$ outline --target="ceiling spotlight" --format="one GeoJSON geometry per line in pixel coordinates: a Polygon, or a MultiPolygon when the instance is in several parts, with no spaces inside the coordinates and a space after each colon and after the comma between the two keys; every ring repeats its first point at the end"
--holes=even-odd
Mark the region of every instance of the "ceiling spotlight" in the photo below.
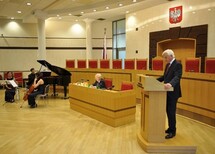
{"type": "Polygon", "coordinates": [[[57,17],[61,16],[57,14],[57,17]]]}
{"type": "Polygon", "coordinates": [[[29,2],[26,3],[27,6],[31,6],[31,3],[29,2]]]}
{"type": "Polygon", "coordinates": [[[134,3],[138,1],[136,0],[132,0],[133,3],[134,1],[134,3]]]}
{"type": "Polygon", "coordinates": [[[70,13],[67,15],[71,16],[73,14],[70,13]]]}
{"type": "Polygon", "coordinates": [[[96,12],[98,10],[95,9],[92,11],[96,12]]]}
{"type": "Polygon", "coordinates": [[[210,7],[209,9],[208,7],[208,11],[211,11],[210,7]]]}
{"type": "Polygon", "coordinates": [[[123,6],[122,2],[121,4],[120,2],[119,7],[123,6]]]}
{"type": "Polygon", "coordinates": [[[81,12],[81,14],[84,14],[84,12],[81,12]]]}
{"type": "Polygon", "coordinates": [[[17,11],[17,13],[21,14],[23,12],[21,11],[17,11]]]}
{"type": "Polygon", "coordinates": [[[109,9],[108,5],[106,8],[105,6],[105,9],[109,9]]]}
{"type": "Polygon", "coordinates": [[[9,18],[12,20],[14,20],[14,17],[9,18]]]}
{"type": "Polygon", "coordinates": [[[126,13],[129,13],[129,11],[126,11],[126,13]]]}

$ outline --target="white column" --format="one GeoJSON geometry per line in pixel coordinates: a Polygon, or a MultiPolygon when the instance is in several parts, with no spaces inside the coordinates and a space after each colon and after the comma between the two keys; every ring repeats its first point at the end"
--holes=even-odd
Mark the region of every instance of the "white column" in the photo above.
{"type": "Polygon", "coordinates": [[[38,50],[37,59],[40,60],[46,60],[46,43],[45,28],[45,20],[43,19],[38,19],[38,50]]]}
{"type": "Polygon", "coordinates": [[[86,54],[87,68],[89,68],[88,64],[88,60],[91,59],[92,59],[92,32],[91,27],[92,29],[91,25],[94,20],[92,19],[86,19],[84,20],[86,24],[86,54]]]}
{"type": "Polygon", "coordinates": [[[37,59],[40,60],[46,60],[46,43],[45,28],[45,21],[48,17],[46,13],[41,11],[42,10],[38,10],[34,11],[34,14],[37,19],[38,23],[37,31],[38,33],[38,48],[37,59]]]}

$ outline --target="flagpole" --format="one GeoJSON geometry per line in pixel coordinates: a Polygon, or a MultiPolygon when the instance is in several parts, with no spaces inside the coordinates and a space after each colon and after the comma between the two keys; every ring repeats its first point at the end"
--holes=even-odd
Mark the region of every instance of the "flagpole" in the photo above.
{"type": "Polygon", "coordinates": [[[103,47],[103,59],[107,59],[107,50],[106,47],[107,49],[106,44],[106,28],[104,28],[104,34],[103,47]]]}

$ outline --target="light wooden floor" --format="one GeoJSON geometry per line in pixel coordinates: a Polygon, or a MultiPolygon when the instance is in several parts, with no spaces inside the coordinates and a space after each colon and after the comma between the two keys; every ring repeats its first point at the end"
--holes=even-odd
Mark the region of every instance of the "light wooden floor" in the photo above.
{"type": "MultiPolygon", "coordinates": [[[[30,109],[27,105],[27,101],[21,109],[19,104],[23,101],[17,101],[14,103],[8,103],[4,104],[4,90],[0,90],[0,154],[143,154],[145,153],[137,142],[137,132],[140,127],[139,120],[140,122],[140,104],[137,105],[136,122],[130,124],[115,128],[102,123],[70,109],[69,104],[69,99],[65,100],[60,98],[49,98],[46,105],[43,101],[38,102],[38,107],[34,109],[30,109]]],[[[199,123],[181,116],[177,116],[177,137],[184,136],[193,142],[197,147],[197,154],[215,154],[215,128],[199,123]]],[[[23,90],[20,90],[21,99],[23,95],[23,90]]],[[[174,138],[167,142],[174,142],[175,138],[174,138]]]]}

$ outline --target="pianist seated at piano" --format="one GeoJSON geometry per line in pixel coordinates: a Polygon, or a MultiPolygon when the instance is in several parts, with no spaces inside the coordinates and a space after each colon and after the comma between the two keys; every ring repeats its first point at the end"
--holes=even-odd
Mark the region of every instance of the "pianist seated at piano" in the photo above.
{"type": "Polygon", "coordinates": [[[101,74],[99,73],[98,72],[95,76],[95,82],[93,83],[93,87],[94,86],[98,89],[106,89],[106,87],[104,79],[103,79],[101,74]]]}
{"type": "Polygon", "coordinates": [[[43,94],[45,89],[45,87],[43,77],[43,73],[39,72],[35,74],[37,75],[36,76],[34,82],[32,86],[34,87],[34,91],[33,92],[29,94],[28,99],[28,103],[30,106],[30,108],[34,108],[38,106],[37,105],[35,101],[36,96],[39,94],[43,94]]]}
{"type": "Polygon", "coordinates": [[[31,68],[30,70],[31,72],[28,76],[27,89],[31,88],[30,87],[34,82],[36,72],[34,68],[31,68]]]}

